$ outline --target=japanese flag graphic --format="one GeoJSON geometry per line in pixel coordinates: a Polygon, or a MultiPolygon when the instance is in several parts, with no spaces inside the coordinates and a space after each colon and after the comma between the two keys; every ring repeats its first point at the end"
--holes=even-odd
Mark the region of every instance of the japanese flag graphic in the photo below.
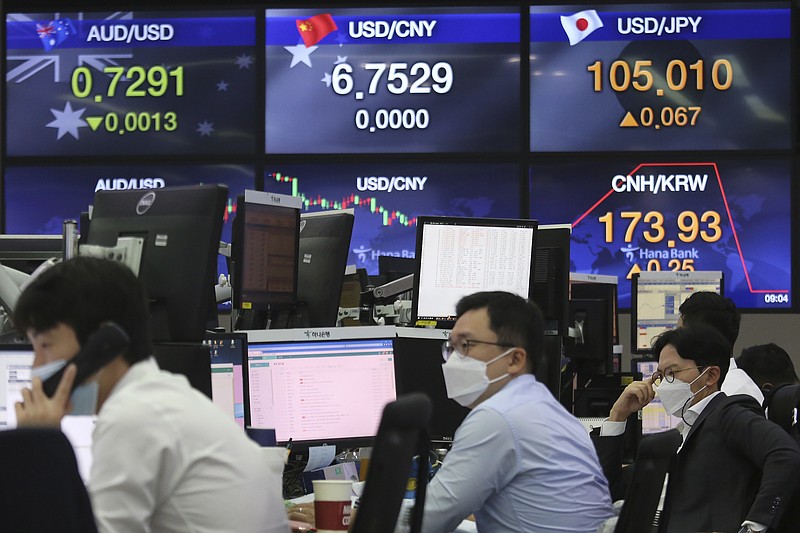
{"type": "Polygon", "coordinates": [[[570,46],[573,46],[583,40],[589,35],[599,28],[603,27],[603,23],[599,16],[595,10],[585,10],[569,16],[560,16],[561,23],[569,39],[570,46]]]}

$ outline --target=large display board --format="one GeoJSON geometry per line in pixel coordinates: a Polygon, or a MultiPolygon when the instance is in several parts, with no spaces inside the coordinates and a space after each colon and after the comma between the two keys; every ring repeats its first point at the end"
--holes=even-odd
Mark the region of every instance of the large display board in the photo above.
{"type": "Polygon", "coordinates": [[[670,161],[626,158],[587,161],[559,160],[531,164],[531,216],[545,223],[570,222],[572,226],[571,271],[615,275],[619,278],[619,307],[630,307],[630,277],[632,273],[644,271],[720,270],[725,275],[725,293],[741,308],[775,309],[791,307],[792,270],[791,196],[792,163],[788,158],[712,158],[704,160],[683,159],[670,161]]]}
{"type": "Polygon", "coordinates": [[[516,151],[519,147],[521,126],[519,82],[520,78],[519,46],[520,16],[516,8],[485,7],[481,8],[381,8],[350,10],[266,10],[266,152],[271,153],[312,153],[516,151]]]}
{"type": "Polygon", "coordinates": [[[254,65],[255,19],[251,12],[135,12],[11,13],[6,16],[7,43],[6,106],[4,115],[7,131],[6,154],[12,156],[252,153],[259,121],[254,114],[257,69],[254,65]]]}
{"type": "MultiPolygon", "coordinates": [[[[60,234],[64,218],[76,218],[99,188],[146,188],[195,183],[226,183],[233,196],[246,188],[300,196],[304,212],[354,207],[355,223],[349,262],[376,275],[380,256],[414,257],[416,218],[424,215],[536,219],[543,224],[572,223],[572,271],[619,276],[620,308],[630,307],[629,274],[639,270],[722,270],[728,293],[742,310],[793,311],[798,148],[796,110],[798,2],[745,0],[692,3],[662,0],[595,4],[475,1],[435,6],[382,2],[315,3],[241,2],[230,5],[214,0],[165,5],[149,0],[137,8],[113,4],[98,8],[69,1],[57,7],[44,0],[6,0],[0,8],[5,24],[0,111],[0,223],[4,232],[60,234]]],[[[236,209],[229,201],[226,228],[236,209]]]]}
{"type": "Polygon", "coordinates": [[[721,3],[641,4],[590,6],[534,6],[530,8],[530,113],[530,146],[532,151],[675,150],[790,149],[792,117],[792,94],[788,74],[791,70],[791,14],[788,2],[721,3]]]}
{"type": "Polygon", "coordinates": [[[316,211],[353,208],[355,217],[348,263],[367,270],[371,274],[378,274],[378,257],[384,255],[411,258],[415,257],[416,220],[419,215],[440,215],[469,217],[516,218],[520,216],[518,179],[520,168],[513,164],[427,164],[392,162],[363,164],[297,164],[269,165],[265,177],[265,190],[300,197],[303,202],[302,211],[316,211]]]}

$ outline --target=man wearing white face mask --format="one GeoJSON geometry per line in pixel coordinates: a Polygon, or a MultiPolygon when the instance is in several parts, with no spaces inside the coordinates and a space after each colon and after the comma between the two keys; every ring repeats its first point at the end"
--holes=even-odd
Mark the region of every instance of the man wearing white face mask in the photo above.
{"type": "MultiPolygon", "coordinates": [[[[207,398],[190,387],[186,378],[161,371],[152,357],[147,300],[138,278],[125,266],[109,260],[81,256],[55,265],[38,277],[22,292],[15,309],[15,325],[29,337],[35,352],[34,367],[38,375],[23,393],[23,401],[15,406],[19,426],[57,426],[70,406],[70,387],[76,375],[75,365],[69,364],[52,399],[43,392],[41,378],[51,375],[86,346],[92,334],[106,322],[115,322],[129,337],[130,345],[89,378],[83,393],[72,397],[72,406],[99,412],[92,442],[93,459],[88,488],[99,533],[174,533],[195,532],[285,533],[289,530],[277,475],[271,472],[263,451],[224,413],[207,398]]],[[[41,502],[43,512],[47,512],[47,502],[41,502]]]]}
{"type": "Polygon", "coordinates": [[[709,326],[698,324],[665,332],[654,341],[653,352],[659,356],[658,372],[647,379],[629,384],[615,403],[595,442],[608,479],[613,484],[621,470],[622,452],[621,434],[628,416],[644,407],[657,395],[668,412],[683,419],[681,447],[669,475],[660,532],[681,533],[700,531],[727,531],[758,532],[777,527],[796,488],[800,483],[800,449],[791,437],[779,427],[764,418],[760,405],[749,395],[726,396],[720,389],[730,361],[731,345],[719,331],[709,326]]]}
{"type": "Polygon", "coordinates": [[[612,514],[607,485],[591,442],[583,427],[534,376],[543,345],[543,319],[537,307],[519,296],[504,292],[483,292],[464,297],[456,307],[457,319],[449,340],[443,346],[444,364],[442,368],[448,396],[472,410],[456,432],[452,448],[427,490],[422,529],[425,533],[450,532],[465,518],[474,513],[480,533],[523,532],[550,533],[560,532],[593,533],[612,514]]]}

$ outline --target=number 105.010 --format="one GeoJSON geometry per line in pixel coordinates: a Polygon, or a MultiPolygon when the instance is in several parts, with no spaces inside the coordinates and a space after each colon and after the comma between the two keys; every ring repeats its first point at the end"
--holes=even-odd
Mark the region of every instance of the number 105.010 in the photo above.
{"type": "MultiPolygon", "coordinates": [[[[694,83],[692,88],[701,91],[706,89],[706,75],[710,79],[712,87],[719,91],[729,90],[733,82],[733,68],[731,62],[726,59],[718,59],[711,63],[710,73],[705,72],[705,61],[701,59],[689,65],[679,59],[673,59],[667,65],[664,73],[658,72],[654,69],[652,60],[637,60],[631,63],[625,60],[616,60],[611,63],[608,69],[608,84],[614,92],[623,92],[632,88],[637,91],[643,92],[648,91],[653,87],[656,77],[665,79],[667,88],[673,91],[682,91],[692,82],[690,72],[694,74],[694,83]]],[[[603,88],[603,81],[604,73],[602,61],[598,60],[587,66],[587,70],[593,74],[593,92],[601,92],[603,88]]]]}

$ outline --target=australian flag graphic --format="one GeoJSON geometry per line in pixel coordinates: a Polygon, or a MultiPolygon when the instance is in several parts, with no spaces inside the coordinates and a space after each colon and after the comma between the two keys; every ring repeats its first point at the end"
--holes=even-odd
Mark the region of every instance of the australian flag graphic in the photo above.
{"type": "Polygon", "coordinates": [[[50,51],[62,44],[69,36],[77,33],[70,18],[61,18],[47,23],[37,24],[37,33],[41,43],[46,51],[50,51]]]}

